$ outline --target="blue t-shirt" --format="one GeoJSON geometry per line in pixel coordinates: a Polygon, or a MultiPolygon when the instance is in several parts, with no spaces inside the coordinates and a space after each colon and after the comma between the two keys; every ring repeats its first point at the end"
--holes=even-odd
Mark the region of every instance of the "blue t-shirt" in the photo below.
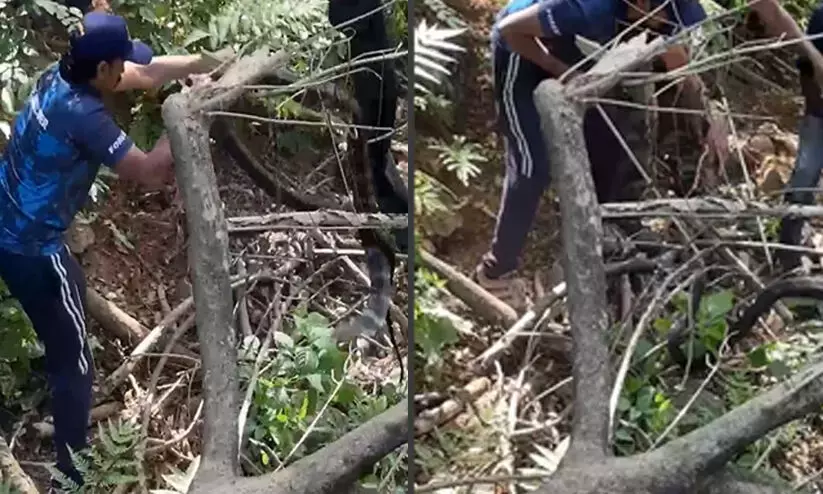
{"type": "Polygon", "coordinates": [[[112,167],[124,157],[134,143],[117,124],[105,108],[98,92],[87,85],[71,85],[61,77],[58,65],[53,65],[39,78],[28,100],[14,122],[10,141],[0,159],[0,248],[24,255],[50,255],[63,247],[63,234],[70,225],[75,215],[85,204],[91,187],[101,164],[112,167]]]}
{"type": "MultiPolygon", "coordinates": [[[[499,12],[492,34],[493,39],[505,46],[504,42],[499,38],[498,27],[501,20],[510,14],[523,10],[536,4],[540,5],[539,19],[546,39],[551,39],[552,54],[567,64],[574,64],[584,57],[575,44],[575,36],[579,35],[601,44],[607,43],[623,29],[634,23],[627,21],[629,6],[627,0],[510,0],[506,7],[499,12]]],[[[707,18],[705,12],[698,0],[673,0],[660,12],[665,14],[667,20],[666,27],[660,34],[670,35],[676,32],[683,26],[690,26],[701,22],[707,18]]],[[[652,0],[653,9],[660,3],[652,0]]]]}

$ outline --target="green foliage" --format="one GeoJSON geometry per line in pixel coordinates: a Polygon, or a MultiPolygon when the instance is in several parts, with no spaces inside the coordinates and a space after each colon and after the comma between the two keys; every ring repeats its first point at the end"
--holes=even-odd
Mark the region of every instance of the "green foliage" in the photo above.
{"type": "Polygon", "coordinates": [[[467,142],[465,136],[455,135],[450,145],[438,144],[430,147],[440,153],[438,157],[445,166],[448,171],[454,173],[460,182],[465,186],[469,186],[469,180],[475,178],[481,173],[481,169],[477,165],[477,163],[485,163],[487,159],[482,153],[482,147],[475,143],[467,142]]]}
{"type": "Polygon", "coordinates": [[[442,296],[439,292],[445,285],[445,281],[441,280],[436,274],[422,267],[417,267],[415,274],[414,324],[414,342],[416,347],[415,356],[418,381],[423,382],[436,382],[444,361],[444,353],[447,348],[457,343],[459,336],[450,313],[442,306],[442,296]]]}
{"type": "Polygon", "coordinates": [[[163,480],[170,489],[159,489],[150,491],[151,494],[183,494],[187,493],[196,473],[200,463],[200,456],[196,456],[184,472],[171,465],[171,473],[162,475],[163,480]]]}
{"type": "MultiPolygon", "coordinates": [[[[722,290],[705,295],[702,299],[695,320],[696,337],[682,345],[684,351],[690,344],[693,358],[703,360],[708,352],[716,357],[720,346],[726,337],[728,330],[727,316],[734,306],[734,294],[729,290],[722,290]]],[[[671,326],[671,320],[666,317],[655,322],[655,327],[662,332],[667,332],[671,326]]],[[[686,295],[681,295],[675,298],[674,302],[679,308],[679,312],[686,313],[687,309],[686,295]]]]}
{"type": "Polygon", "coordinates": [[[427,215],[432,215],[442,211],[446,211],[449,209],[443,200],[443,194],[451,194],[448,188],[429,175],[419,170],[415,170],[414,179],[415,207],[415,213],[416,217],[427,215]]]}
{"type": "Polygon", "coordinates": [[[466,29],[448,29],[435,26],[429,26],[423,19],[418,25],[415,31],[414,65],[415,85],[415,91],[424,94],[431,92],[426,85],[435,86],[440,85],[446,77],[450,76],[452,72],[446,67],[457,62],[455,58],[445,53],[452,52],[465,52],[464,48],[457,44],[446,41],[462,34],[466,29]]]}
{"type": "Polygon", "coordinates": [[[0,481],[0,494],[21,494],[20,491],[8,483],[7,481],[3,480],[4,481],[0,481]]]}
{"type": "Polygon", "coordinates": [[[115,422],[108,420],[106,426],[98,423],[98,435],[95,442],[89,449],[77,452],[71,451],[72,462],[83,478],[85,484],[81,487],[54,467],[49,467],[49,471],[67,493],[74,494],[110,494],[117,486],[133,484],[137,481],[137,460],[135,456],[135,449],[140,440],[140,427],[132,422],[120,421],[115,422]]]}
{"type": "MultiPolygon", "coordinates": [[[[646,451],[672,422],[678,411],[673,401],[673,392],[667,382],[659,376],[664,367],[662,353],[654,354],[654,343],[641,338],[633,356],[633,371],[627,376],[617,407],[619,425],[616,429],[614,441],[616,451],[625,455],[646,451]]],[[[735,300],[734,293],[730,290],[721,289],[705,294],[701,300],[695,319],[695,337],[682,346],[692,345],[693,359],[704,359],[707,353],[717,356],[720,346],[725,339],[728,331],[727,317],[733,308],[735,300]]],[[[694,428],[706,423],[717,416],[717,411],[696,405],[679,424],[674,434],[694,428]]],[[[653,325],[660,336],[665,337],[671,329],[674,316],[688,312],[687,295],[680,294],[671,301],[675,312],[673,316],[658,318],[653,325]]]]}
{"type": "MultiPolygon", "coordinates": [[[[401,399],[406,389],[397,389],[391,384],[384,385],[379,395],[371,395],[357,384],[344,379],[347,354],[338,348],[331,336],[329,321],[319,313],[295,313],[286,331],[275,333],[277,349],[272,353],[264,370],[260,373],[254,393],[247,426],[251,452],[263,470],[276,469],[288,454],[291,462],[317,450],[342,436],[346,432],[385,411],[401,399]]],[[[376,467],[373,477],[381,482],[388,482],[381,474],[390,475],[401,481],[403,472],[397,472],[396,457],[388,457],[376,467]]],[[[260,348],[260,342],[252,338],[245,341],[241,353],[246,364],[253,360],[260,348]]],[[[251,365],[241,365],[241,377],[248,382],[252,369],[251,365]]]]}
{"type": "Polygon", "coordinates": [[[20,387],[29,379],[31,367],[30,366],[31,360],[42,355],[43,351],[39,343],[29,320],[23,311],[16,299],[11,297],[5,284],[0,280],[0,394],[7,401],[20,398],[20,387]]]}
{"type": "Polygon", "coordinates": [[[208,25],[215,13],[219,11],[226,6],[228,0],[188,0],[184,2],[169,2],[161,0],[121,0],[112,6],[117,13],[127,19],[132,36],[150,43],[156,52],[168,54],[178,54],[185,53],[186,41],[193,31],[202,26],[208,25]]]}
{"type": "Polygon", "coordinates": [[[397,43],[404,45],[408,45],[408,0],[397,0],[391,5],[391,9],[387,16],[387,23],[390,39],[392,39],[397,43]]]}
{"type": "Polygon", "coordinates": [[[649,437],[655,437],[664,431],[666,427],[674,417],[676,413],[671,400],[661,388],[650,383],[646,376],[629,376],[626,380],[623,392],[619,399],[617,408],[622,425],[615,430],[615,447],[620,453],[625,455],[644,450],[651,446],[649,437]]]}

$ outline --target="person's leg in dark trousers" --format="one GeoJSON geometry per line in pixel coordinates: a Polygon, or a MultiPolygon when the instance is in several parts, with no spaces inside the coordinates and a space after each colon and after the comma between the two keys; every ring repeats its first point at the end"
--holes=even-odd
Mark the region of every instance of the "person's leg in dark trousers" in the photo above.
{"type": "Polygon", "coordinates": [[[94,366],[86,335],[85,312],[85,279],[81,268],[65,247],[60,252],[47,256],[23,256],[0,250],[0,276],[5,282],[12,296],[17,299],[30,319],[39,338],[45,346],[46,366],[51,393],[55,432],[54,441],[57,452],[57,467],[76,482],[81,483],[82,479],[73,467],[67,446],[77,452],[87,447],[87,430],[91,404],[94,366]]]}
{"type": "MultiPolygon", "coordinates": [[[[823,170],[823,118],[808,114],[803,117],[799,131],[799,147],[795,165],[785,197],[786,202],[807,205],[814,203],[815,193],[812,189],[816,188],[823,170]]],[[[805,223],[804,219],[790,216],[782,219],[779,238],[780,243],[795,245],[801,244],[802,239],[802,230],[805,223]]],[[[791,251],[781,251],[780,259],[785,268],[792,269],[799,265],[801,255],[791,251]]]]}
{"type": "Polygon", "coordinates": [[[499,212],[490,251],[484,258],[478,270],[478,276],[490,280],[498,279],[514,271],[535,217],[540,200],[550,182],[549,163],[545,141],[541,129],[539,116],[533,98],[533,93],[538,84],[546,78],[546,74],[538,67],[520,56],[497,45],[494,49],[494,88],[499,124],[504,137],[506,150],[505,179],[499,212]]]}

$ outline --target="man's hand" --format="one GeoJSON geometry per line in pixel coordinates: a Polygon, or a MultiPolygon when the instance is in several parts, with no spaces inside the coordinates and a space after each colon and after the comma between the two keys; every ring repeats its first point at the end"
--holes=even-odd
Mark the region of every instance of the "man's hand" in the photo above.
{"type": "Polygon", "coordinates": [[[205,50],[200,53],[202,73],[214,71],[224,65],[228,65],[236,56],[234,49],[230,46],[228,46],[215,52],[207,51],[205,50]]]}
{"type": "Polygon", "coordinates": [[[106,12],[111,13],[112,9],[108,0],[92,0],[91,5],[91,11],[96,12],[106,12]]]}

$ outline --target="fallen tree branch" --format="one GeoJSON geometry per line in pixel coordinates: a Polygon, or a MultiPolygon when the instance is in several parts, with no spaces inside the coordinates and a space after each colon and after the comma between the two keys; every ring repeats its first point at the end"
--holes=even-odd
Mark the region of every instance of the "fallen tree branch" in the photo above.
{"type": "Polygon", "coordinates": [[[345,491],[374,463],[408,440],[408,403],[402,402],[333,443],[274,474],[248,478],[240,476],[237,434],[240,396],[236,333],[234,326],[232,291],[229,274],[228,229],[219,194],[209,143],[209,111],[229,107],[241,96],[244,87],[283,67],[288,57],[282,52],[270,55],[267,48],[262,48],[229,68],[220,80],[187,92],[172,95],[163,103],[162,114],[176,163],[175,172],[184,201],[190,238],[188,259],[191,266],[197,330],[203,366],[204,409],[200,466],[190,486],[190,494],[245,494],[282,493],[319,494],[345,491]]]}
{"type": "Polygon", "coordinates": [[[142,359],[140,358],[147,353],[152,352],[157,344],[165,334],[193,305],[193,300],[190,296],[172,310],[168,315],[163,318],[159,324],[149,332],[146,336],[133,350],[124,363],[108,376],[101,387],[101,393],[105,396],[109,395],[121,384],[125,381],[142,359]]]}
{"type": "Polygon", "coordinates": [[[769,216],[780,217],[788,215],[807,218],[823,216],[823,206],[810,205],[788,204],[780,206],[773,206],[753,201],[749,202],[735,201],[729,199],[704,197],[706,198],[697,198],[656,199],[637,202],[607,203],[600,206],[603,219],[633,218],[659,216],[657,217],[689,217],[706,219],[710,218],[726,220],[735,220],[743,218],[755,218],[759,216],[769,216]]]}
{"type": "Polygon", "coordinates": [[[87,304],[87,309],[92,317],[106,330],[125,343],[131,346],[140,341],[148,334],[148,330],[135,319],[123,311],[112,302],[106,299],[95,290],[91,288],[87,288],[86,292],[87,304]]]}
{"type": "MultiPolygon", "coordinates": [[[[123,405],[118,402],[107,402],[94,407],[90,413],[89,426],[112,417],[123,410],[123,405]]],[[[49,417],[48,419],[31,425],[41,439],[53,438],[54,432],[53,418],[49,417]]]]}
{"type": "Polygon", "coordinates": [[[227,219],[229,233],[242,232],[256,232],[281,229],[310,228],[324,228],[357,229],[372,228],[399,229],[408,227],[408,215],[400,214],[368,213],[357,213],[335,210],[298,212],[274,213],[257,216],[235,217],[227,219]]]}
{"type": "Polygon", "coordinates": [[[206,487],[201,491],[205,494],[222,494],[229,492],[236,494],[334,494],[345,491],[376,462],[408,441],[409,428],[408,409],[409,403],[404,400],[396,405],[313,454],[303,458],[276,473],[258,477],[237,478],[206,487]]]}
{"type": "MultiPolygon", "coordinates": [[[[189,296],[161,320],[151,331],[147,331],[146,335],[121,366],[109,375],[101,388],[102,395],[106,396],[123,383],[134,370],[137,364],[141,361],[142,357],[154,351],[158,343],[164,339],[177,321],[194,305],[193,296],[189,296]]],[[[232,278],[232,289],[263,279],[271,279],[277,276],[282,271],[282,267],[278,272],[262,271],[251,274],[239,275],[232,278]]],[[[176,343],[172,350],[186,356],[192,354],[191,358],[197,358],[192,352],[176,343]]]]}
{"type": "Polygon", "coordinates": [[[480,316],[490,322],[507,326],[513,325],[517,320],[517,313],[513,308],[496,297],[451,266],[421,248],[420,252],[420,260],[423,265],[435,271],[447,280],[447,289],[465,303],[480,316]]]}
{"type": "MultiPolygon", "coordinates": [[[[540,494],[663,494],[695,492],[711,483],[713,476],[722,473],[725,464],[748,445],[783,424],[818,410],[823,403],[823,358],[817,361],[784,382],[710,423],[655,450],[634,456],[615,458],[609,447],[607,431],[610,424],[608,410],[611,375],[610,361],[605,332],[608,326],[608,314],[605,310],[605,277],[601,255],[601,226],[581,124],[583,108],[570,101],[567,95],[595,94],[609,89],[643,57],[629,58],[617,62],[608,76],[579,88],[565,89],[555,80],[541,82],[534,94],[543,130],[546,135],[560,202],[564,249],[564,266],[568,284],[571,328],[574,341],[573,378],[575,388],[574,419],[569,451],[553,476],[536,491],[540,494]]],[[[743,491],[744,482],[723,481],[725,485],[740,492],[755,492],[755,488],[743,491]]],[[[759,483],[754,483],[763,492],[771,492],[759,483]]],[[[704,492],[719,492],[713,488],[704,492]]],[[[640,50],[644,56],[651,52],[640,50]]]]}
{"type": "Polygon", "coordinates": [[[552,172],[560,204],[560,213],[562,221],[563,267],[567,285],[569,317],[574,345],[573,370],[573,383],[575,395],[575,411],[572,427],[572,439],[567,455],[570,461],[585,458],[587,462],[596,462],[605,457],[608,449],[609,412],[608,403],[611,390],[611,373],[609,351],[606,334],[610,322],[607,305],[605,268],[602,256],[602,226],[583,133],[582,111],[564,96],[563,87],[557,81],[549,80],[540,84],[534,94],[544,133],[549,136],[548,152],[552,163],[552,172]]]}
{"type": "Polygon", "coordinates": [[[491,385],[491,381],[485,377],[481,377],[469,382],[464,388],[465,392],[457,394],[456,398],[451,398],[446,400],[435,408],[427,410],[419,410],[415,402],[414,425],[414,433],[416,437],[430,433],[436,428],[450,421],[459,415],[467,405],[463,398],[468,398],[473,400],[477,399],[487,391],[491,385]]]}

